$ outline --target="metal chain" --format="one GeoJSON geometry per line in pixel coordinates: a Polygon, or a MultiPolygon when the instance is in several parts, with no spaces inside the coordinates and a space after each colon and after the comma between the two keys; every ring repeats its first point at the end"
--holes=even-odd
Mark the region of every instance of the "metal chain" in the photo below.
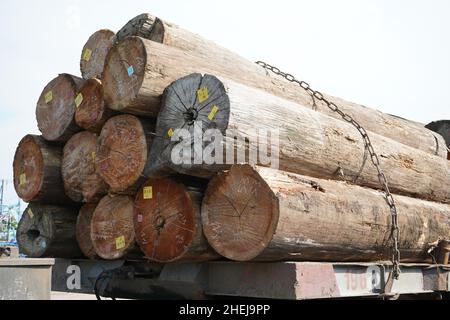
{"type": "Polygon", "coordinates": [[[283,72],[279,69],[264,62],[258,61],[256,63],[265,69],[270,71],[275,74],[280,76],[292,83],[296,83],[310,95],[314,99],[321,101],[326,104],[329,109],[341,116],[343,120],[353,125],[359,132],[364,140],[365,146],[370,155],[371,160],[377,171],[379,182],[383,189],[386,201],[390,208],[391,216],[391,228],[392,250],[392,259],[393,269],[392,274],[394,279],[398,279],[400,275],[400,256],[399,245],[400,231],[398,225],[398,216],[395,201],[390,191],[388,181],[384,173],[381,168],[381,164],[378,156],[375,151],[367,132],[354,118],[340,109],[335,103],[330,101],[326,98],[318,91],[313,90],[308,83],[296,79],[293,75],[283,72]]]}

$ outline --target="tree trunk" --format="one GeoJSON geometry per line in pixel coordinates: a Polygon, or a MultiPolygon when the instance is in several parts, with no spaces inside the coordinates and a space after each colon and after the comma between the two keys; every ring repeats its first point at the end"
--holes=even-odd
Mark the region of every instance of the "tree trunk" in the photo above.
{"type": "Polygon", "coordinates": [[[444,139],[446,143],[447,147],[446,152],[447,150],[447,159],[450,160],[450,120],[441,120],[443,121],[438,121],[430,123],[426,127],[431,130],[441,135],[444,139]]]}
{"type": "MultiPolygon", "coordinates": [[[[160,165],[168,165],[180,173],[207,178],[235,163],[257,163],[255,157],[259,156],[258,164],[266,166],[278,167],[282,170],[325,179],[342,179],[359,185],[380,188],[377,171],[371,161],[359,132],[351,125],[258,90],[241,85],[225,79],[219,80],[214,76],[194,74],[179,80],[167,88],[156,128],[156,138],[151,150],[150,162],[153,167],[146,171],[146,175],[157,174],[160,165]],[[197,138],[193,133],[196,126],[201,121],[203,132],[207,129],[217,129],[226,135],[220,148],[228,151],[222,160],[216,156],[216,164],[205,164],[207,159],[195,159],[196,147],[202,147],[200,154],[213,154],[209,147],[214,146],[206,136],[197,138]],[[238,148],[255,156],[236,160],[229,151],[235,143],[234,136],[238,137],[238,148]],[[192,155],[180,166],[172,157],[185,145],[192,155]],[[191,139],[185,138],[183,143],[179,142],[178,136],[180,128],[189,129],[191,139]],[[268,160],[261,157],[267,150],[266,140],[271,147],[271,155],[268,160]],[[208,91],[208,98],[203,101],[198,100],[199,93],[208,91]],[[268,139],[267,130],[271,133],[272,140],[268,139]],[[201,138],[206,141],[202,146],[201,138]]],[[[388,179],[391,191],[401,194],[443,202],[450,202],[450,163],[446,160],[404,145],[374,133],[368,132],[375,151],[379,156],[382,168],[388,179]]]]}
{"type": "Polygon", "coordinates": [[[135,243],[135,235],[133,225],[133,198],[126,196],[105,196],[99,203],[93,214],[91,225],[91,238],[94,249],[97,255],[106,260],[123,259],[134,259],[143,257],[135,243]]]}
{"type": "Polygon", "coordinates": [[[114,43],[115,39],[115,33],[110,30],[104,29],[98,31],[91,35],[86,44],[84,45],[81,57],[80,64],[81,74],[84,79],[101,78],[103,71],[106,57],[114,43]]]}
{"type": "Polygon", "coordinates": [[[137,242],[141,249],[150,260],[163,263],[178,261],[204,261],[216,259],[218,255],[211,249],[203,235],[202,229],[200,209],[202,197],[202,189],[187,186],[175,178],[158,178],[147,181],[138,193],[135,201],[134,222],[137,242]]]}
{"type": "Polygon", "coordinates": [[[83,82],[80,78],[67,74],[61,74],[50,82],[44,89],[38,101],[36,109],[36,117],[39,129],[46,140],[53,141],[58,141],[65,142],[74,134],[82,130],[76,124],[74,118],[76,106],[75,100],[83,82]]]}
{"type": "Polygon", "coordinates": [[[85,204],[80,210],[77,218],[76,225],[76,238],[79,246],[83,254],[89,259],[94,260],[98,258],[98,256],[95,251],[93,245],[91,238],[91,223],[94,212],[98,204],[91,203],[89,204],[85,204]]]}
{"type": "Polygon", "coordinates": [[[13,163],[14,183],[15,189],[19,197],[26,202],[38,202],[50,204],[65,204],[73,202],[65,195],[61,173],[62,147],[58,144],[47,142],[40,136],[30,135],[26,135],[20,142],[16,150],[13,163]]]}
{"type": "MultiPolygon", "coordinates": [[[[160,97],[164,90],[172,81],[194,72],[209,73],[226,77],[230,79],[268,92],[293,101],[338,119],[343,120],[337,113],[333,112],[321,102],[314,101],[308,93],[297,85],[273,75],[259,66],[197,36],[193,35],[174,26],[169,29],[165,23],[163,41],[168,46],[141,38],[134,37],[128,38],[112,48],[105,64],[104,76],[105,98],[109,106],[115,110],[145,116],[156,116],[160,108],[160,97]]],[[[400,142],[406,145],[443,157],[447,156],[443,149],[445,141],[420,124],[383,113],[379,111],[337,98],[326,96],[344,111],[352,116],[363,125],[366,129],[400,142]]]]}
{"type": "Polygon", "coordinates": [[[97,79],[89,79],[84,84],[80,90],[79,97],[79,104],[76,110],[75,119],[77,125],[89,131],[96,133],[100,133],[103,126],[106,121],[117,113],[107,107],[104,101],[103,87],[101,81],[97,79]]]}
{"type": "Polygon", "coordinates": [[[31,203],[24,212],[18,226],[16,237],[19,245],[20,252],[31,258],[42,258],[46,257],[63,258],[81,258],[82,254],[78,246],[75,235],[75,227],[78,209],[75,207],[66,207],[45,205],[37,203],[31,203]]]}
{"type": "Polygon", "coordinates": [[[107,192],[107,186],[97,171],[96,162],[97,134],[85,131],[74,135],[66,144],[63,150],[63,155],[61,171],[64,183],[64,187],[67,195],[73,200],[77,202],[98,202],[107,192]]]}
{"type": "MultiPolygon", "coordinates": [[[[202,215],[205,234],[209,242],[216,251],[227,258],[238,261],[259,260],[271,261],[286,260],[330,261],[370,261],[389,260],[391,223],[390,210],[383,195],[377,191],[334,181],[320,180],[267,168],[253,168],[247,165],[235,165],[228,171],[220,174],[211,181],[206,192],[202,207],[202,215]]],[[[398,212],[398,222],[400,230],[400,240],[399,245],[403,262],[427,262],[430,257],[427,251],[435,241],[450,238],[450,206],[401,196],[395,196],[398,212]]]]}
{"type": "Polygon", "coordinates": [[[154,128],[154,121],[149,119],[140,119],[131,115],[121,115],[112,118],[107,121],[103,128],[98,141],[98,158],[97,163],[99,172],[103,179],[110,187],[111,193],[118,193],[134,195],[146,179],[143,175],[144,170],[148,161],[148,154],[153,140],[154,128]]]}

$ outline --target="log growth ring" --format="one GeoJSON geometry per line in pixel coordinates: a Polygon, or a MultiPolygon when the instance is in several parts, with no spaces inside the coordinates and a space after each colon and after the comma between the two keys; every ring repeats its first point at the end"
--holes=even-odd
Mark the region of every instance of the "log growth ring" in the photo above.
{"type": "Polygon", "coordinates": [[[234,166],[228,171],[219,174],[210,181],[202,205],[202,214],[203,230],[210,245],[221,255],[229,259],[237,261],[248,261],[257,257],[267,246],[273,237],[279,219],[279,203],[271,189],[252,167],[248,165],[234,166]]]}
{"type": "Polygon", "coordinates": [[[30,135],[26,135],[20,142],[17,148],[14,158],[13,170],[15,190],[20,198],[26,202],[32,201],[33,199],[37,198],[42,186],[44,178],[44,158],[41,149],[34,136],[30,135]]]}
{"type": "Polygon", "coordinates": [[[163,263],[172,262],[181,259],[189,249],[198,231],[195,219],[196,219],[191,197],[186,190],[185,186],[170,179],[159,178],[147,181],[137,195],[135,200],[134,223],[136,234],[136,239],[141,249],[150,260],[163,263]]]}

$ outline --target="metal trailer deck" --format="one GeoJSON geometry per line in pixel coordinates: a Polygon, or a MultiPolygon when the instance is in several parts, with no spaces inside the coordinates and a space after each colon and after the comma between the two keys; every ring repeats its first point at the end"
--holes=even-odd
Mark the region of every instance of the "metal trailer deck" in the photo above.
{"type": "Polygon", "coordinates": [[[377,263],[322,263],[300,262],[258,263],[214,262],[198,263],[177,263],[164,265],[143,262],[121,261],[100,261],[55,259],[52,275],[52,290],[77,293],[97,293],[104,297],[111,297],[136,299],[212,299],[222,297],[300,300],[361,297],[378,298],[392,298],[405,295],[417,295],[434,294],[438,296],[450,292],[450,267],[442,265],[416,264],[402,264],[400,279],[394,281],[390,292],[383,293],[391,270],[389,264],[377,263]]]}

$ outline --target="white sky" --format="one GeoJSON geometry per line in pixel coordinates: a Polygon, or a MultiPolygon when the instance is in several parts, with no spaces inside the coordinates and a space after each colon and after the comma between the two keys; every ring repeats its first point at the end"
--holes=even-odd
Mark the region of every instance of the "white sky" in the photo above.
{"type": "Polygon", "coordinates": [[[308,82],[318,90],[423,123],[450,118],[450,0],[415,1],[331,0],[279,0],[275,1],[213,0],[157,0],[153,1],[113,0],[34,1],[16,0],[12,1],[0,1],[0,131],[3,143],[0,158],[0,178],[12,179],[12,160],[17,143],[26,133],[39,133],[35,121],[35,105],[44,85],[59,73],[80,74],[79,63],[82,47],[90,35],[98,29],[107,28],[116,31],[130,19],[140,13],[149,12],[221,44],[254,61],[261,60],[274,64],[308,82]]]}

